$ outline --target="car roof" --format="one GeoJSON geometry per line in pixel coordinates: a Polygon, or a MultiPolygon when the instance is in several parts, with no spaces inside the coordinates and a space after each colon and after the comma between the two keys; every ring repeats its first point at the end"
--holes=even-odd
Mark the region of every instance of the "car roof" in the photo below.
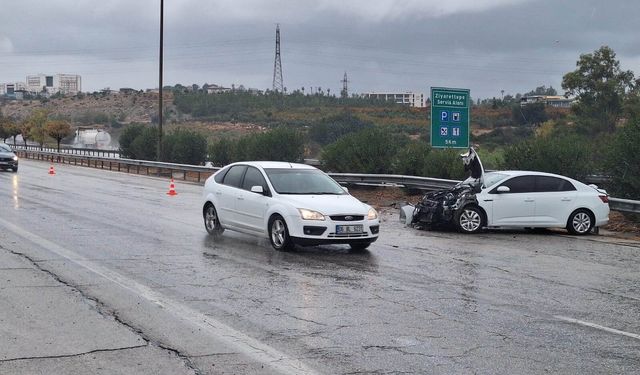
{"type": "Polygon", "coordinates": [[[514,176],[528,175],[545,176],[558,177],[566,179],[571,179],[569,177],[551,173],[535,171],[512,170],[506,170],[504,171],[498,170],[494,171],[489,171],[491,172],[495,172],[508,175],[513,177],[514,176]]]}
{"type": "Polygon", "coordinates": [[[237,162],[230,165],[248,165],[262,168],[263,169],[318,169],[309,165],[297,163],[284,162],[278,161],[244,161],[242,162],[237,162]]]}

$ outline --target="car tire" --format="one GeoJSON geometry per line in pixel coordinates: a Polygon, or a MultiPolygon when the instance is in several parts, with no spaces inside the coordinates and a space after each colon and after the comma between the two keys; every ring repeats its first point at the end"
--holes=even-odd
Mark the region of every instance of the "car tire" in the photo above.
{"type": "Polygon", "coordinates": [[[18,171],[18,167],[16,166],[17,167],[13,167],[11,168],[14,173],[18,171]]]}
{"type": "Polygon", "coordinates": [[[460,212],[456,217],[456,226],[460,232],[467,234],[471,234],[480,232],[485,225],[484,215],[480,208],[476,206],[471,205],[463,208],[460,212]]]}
{"type": "Polygon", "coordinates": [[[221,224],[215,206],[211,203],[207,203],[204,207],[203,212],[203,216],[205,228],[209,234],[215,237],[219,237],[224,231],[224,229],[221,224]]]}
{"type": "Polygon", "coordinates": [[[584,209],[578,209],[571,214],[568,219],[566,228],[570,234],[577,235],[585,235],[590,232],[594,225],[594,221],[593,216],[588,210],[584,209]]]}
{"type": "Polygon", "coordinates": [[[279,215],[273,215],[270,219],[268,225],[269,240],[273,248],[278,251],[287,251],[291,250],[294,246],[288,231],[287,225],[283,217],[279,215]]]}

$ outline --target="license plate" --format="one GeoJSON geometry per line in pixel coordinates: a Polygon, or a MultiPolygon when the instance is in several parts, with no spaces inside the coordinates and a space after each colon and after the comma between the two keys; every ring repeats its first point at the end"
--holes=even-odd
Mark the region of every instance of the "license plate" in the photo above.
{"type": "Polygon", "coordinates": [[[363,225],[337,225],[336,228],[336,234],[349,234],[362,233],[363,231],[363,225]]]}

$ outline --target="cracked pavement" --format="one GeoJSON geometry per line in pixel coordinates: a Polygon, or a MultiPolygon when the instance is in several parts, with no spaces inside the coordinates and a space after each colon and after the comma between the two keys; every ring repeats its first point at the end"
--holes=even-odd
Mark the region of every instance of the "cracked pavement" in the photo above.
{"type": "Polygon", "coordinates": [[[23,159],[20,174],[0,173],[0,206],[6,214],[0,217],[0,296],[4,302],[0,307],[0,373],[79,373],[83,365],[102,373],[292,374],[307,373],[345,374],[604,373],[640,373],[640,324],[640,243],[602,237],[575,238],[558,232],[491,231],[474,236],[416,230],[402,227],[395,211],[382,212],[381,238],[366,252],[351,252],[344,246],[300,248],[287,254],[273,251],[267,241],[226,231],[219,241],[206,235],[200,214],[201,186],[176,182],[177,197],[166,197],[167,180],[56,164],[57,176],[47,176],[48,164],[23,159]]]}

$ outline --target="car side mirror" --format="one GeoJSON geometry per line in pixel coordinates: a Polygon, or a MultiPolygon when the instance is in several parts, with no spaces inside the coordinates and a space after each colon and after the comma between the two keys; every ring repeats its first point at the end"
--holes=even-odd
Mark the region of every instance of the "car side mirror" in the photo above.
{"type": "Polygon", "coordinates": [[[342,185],[342,189],[346,192],[349,193],[349,191],[347,187],[343,186],[342,185]]]}
{"type": "Polygon", "coordinates": [[[510,192],[510,188],[506,186],[499,186],[496,191],[499,193],[508,193],[510,192]]]}
{"type": "Polygon", "coordinates": [[[264,190],[262,186],[256,185],[251,187],[251,192],[257,193],[259,194],[263,194],[264,196],[264,190]]]}

